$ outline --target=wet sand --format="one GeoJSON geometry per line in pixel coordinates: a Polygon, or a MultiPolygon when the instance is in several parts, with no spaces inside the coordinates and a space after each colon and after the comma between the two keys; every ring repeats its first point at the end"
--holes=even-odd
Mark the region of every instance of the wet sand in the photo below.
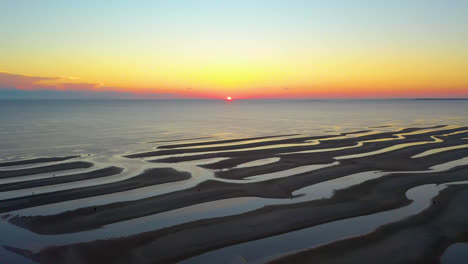
{"type": "Polygon", "coordinates": [[[89,168],[93,166],[93,163],[80,161],[65,163],[50,165],[31,168],[0,171],[0,179],[30,175],[44,173],[51,173],[59,171],[77,169],[85,168],[89,168]]]}
{"type": "Polygon", "coordinates": [[[447,248],[451,245],[458,242],[468,242],[468,212],[467,208],[468,200],[468,184],[459,186],[451,186],[443,191],[433,200],[433,204],[429,209],[418,215],[409,218],[405,220],[384,226],[369,235],[347,239],[317,248],[281,258],[271,262],[276,264],[285,263],[372,263],[439,263],[439,259],[447,248]]]}
{"type": "Polygon", "coordinates": [[[139,175],[126,180],[105,184],[93,186],[53,192],[10,199],[3,200],[0,206],[0,212],[6,212],[14,210],[47,204],[54,203],[106,194],[119,192],[127,190],[136,189],[144,186],[161,184],[164,183],[185,180],[190,178],[190,174],[176,171],[170,168],[158,168],[147,170],[139,175]]]}
{"type": "MultiPolygon", "coordinates": [[[[343,139],[340,135],[336,135],[336,140],[332,140],[320,141],[322,139],[331,139],[331,136],[301,138],[297,142],[295,138],[294,141],[283,142],[282,144],[296,144],[296,146],[290,146],[251,150],[243,150],[238,147],[233,149],[235,151],[223,152],[217,152],[204,154],[200,154],[192,151],[194,155],[179,156],[156,159],[151,161],[155,162],[174,163],[179,162],[212,158],[219,157],[240,158],[251,157],[252,160],[269,157],[273,155],[278,155],[284,153],[311,150],[317,150],[344,147],[348,147],[356,145],[360,141],[388,138],[399,139],[393,134],[414,132],[422,129],[410,128],[395,132],[391,132],[369,135],[347,139],[343,139]],[[309,140],[317,140],[321,143],[319,144],[303,146],[300,145],[309,140]]],[[[151,156],[149,157],[165,156],[167,152],[152,152],[148,153],[144,153],[145,157],[151,156]]],[[[418,140],[417,136],[410,136],[403,142],[413,142],[418,140]]],[[[390,146],[396,144],[395,140],[388,142],[377,142],[375,143],[389,144],[385,146],[390,146]]],[[[461,128],[446,130],[447,131],[462,131],[467,129],[466,126],[465,128],[461,128]]],[[[426,139],[432,135],[441,134],[437,131],[424,134],[429,136],[426,139]]],[[[205,152],[209,151],[209,148],[203,148],[199,149],[195,149],[199,152],[205,152]]],[[[254,147],[270,146],[271,142],[266,145],[257,145],[254,147]]],[[[216,166],[218,167],[209,167],[215,169],[219,169],[223,167],[216,166]]],[[[179,152],[170,154],[170,155],[179,154],[179,152]]],[[[419,139],[424,138],[424,136],[420,136],[419,139]]],[[[356,151],[362,151],[365,149],[360,149],[356,151]]],[[[228,166],[223,168],[230,168],[229,163],[228,166]]],[[[280,143],[274,143],[277,145],[280,143]]]]}
{"type": "MultiPolygon", "coordinates": [[[[386,170],[391,171],[410,170],[424,170],[434,165],[461,158],[466,156],[466,150],[456,150],[442,155],[429,157],[416,163],[404,157],[420,152],[416,149],[404,155],[399,153],[404,151],[402,150],[382,155],[388,159],[399,156],[402,160],[395,160],[396,167],[389,170],[389,164],[382,165],[377,162],[363,158],[344,162],[339,165],[300,174],[288,177],[255,183],[247,183],[243,184],[214,181],[206,181],[192,188],[139,200],[97,206],[98,214],[88,208],[84,208],[50,216],[27,217],[28,224],[22,224],[22,226],[38,233],[51,234],[59,232],[70,232],[98,228],[103,225],[134,218],[162,212],[209,201],[238,197],[248,197],[285,198],[291,197],[293,191],[310,185],[352,174],[370,170],[386,170]]],[[[54,202],[44,198],[42,204],[54,202]]],[[[82,190],[82,196],[86,195],[85,189],[82,190]]],[[[23,222],[18,219],[14,223],[23,222]]],[[[37,204],[30,204],[24,206],[32,206],[37,204]]]]}
{"type": "Polygon", "coordinates": [[[168,149],[185,147],[189,147],[207,145],[215,144],[232,143],[245,141],[256,140],[274,138],[290,136],[295,136],[300,134],[286,134],[284,135],[279,135],[269,136],[257,137],[245,138],[237,139],[221,140],[217,140],[200,142],[190,143],[176,144],[159,146],[158,148],[161,149],[168,149]]]}
{"type": "Polygon", "coordinates": [[[271,206],[248,213],[235,216],[203,220],[143,234],[120,239],[93,242],[60,247],[52,247],[32,257],[42,263],[59,263],[65,260],[70,251],[80,255],[83,263],[130,263],[134,261],[141,263],[172,263],[203,252],[242,242],[300,229],[319,224],[391,209],[403,206],[409,203],[404,194],[406,190],[414,186],[425,183],[439,183],[451,181],[468,180],[468,166],[445,173],[439,173],[429,174],[424,177],[420,174],[404,175],[393,175],[382,182],[355,187],[336,194],[333,198],[286,206],[271,206]],[[217,234],[212,236],[206,234],[217,234]]]}
{"type": "MultiPolygon", "coordinates": [[[[209,201],[238,197],[247,197],[251,196],[273,198],[289,198],[293,191],[317,183],[351,174],[372,170],[399,171],[409,171],[424,170],[434,165],[461,158],[466,156],[466,150],[457,150],[417,160],[410,159],[411,156],[424,151],[431,146],[421,145],[373,156],[346,160],[337,165],[288,177],[255,183],[234,183],[214,181],[206,181],[192,188],[139,200],[96,206],[100,213],[96,214],[88,207],[50,216],[28,217],[27,224],[20,224],[24,227],[38,233],[52,234],[59,232],[73,232],[97,228],[103,225],[134,218],[162,212],[209,201]],[[55,223],[50,228],[50,223],[55,223]]],[[[332,162],[335,155],[342,155],[343,153],[339,151],[321,154],[322,159],[320,163],[332,162]]],[[[256,168],[255,174],[259,175],[270,172],[271,164],[258,167],[267,169],[261,170],[255,167],[242,169],[249,171],[256,168]]],[[[24,204],[22,208],[55,202],[51,199],[42,198],[40,203],[29,202],[24,204]]],[[[310,164],[310,154],[298,154],[303,158],[299,160],[310,164]]],[[[88,192],[86,188],[81,188],[81,197],[89,197],[95,194],[88,192]]],[[[378,149],[382,147],[380,142],[376,142],[371,149],[378,149]]],[[[450,140],[439,143],[441,147],[447,144],[452,144],[450,140]]],[[[462,133],[451,136],[455,139],[463,136],[462,133]]],[[[87,189],[93,191],[98,186],[87,189]]],[[[18,223],[23,222],[18,219],[13,222],[18,223]]],[[[287,166],[280,169],[288,169],[291,167],[287,166]]],[[[8,199],[3,207],[8,206],[8,199]]],[[[107,188],[108,191],[116,189],[107,188]]],[[[295,166],[300,166],[296,161],[295,166]]]]}
{"type": "Polygon", "coordinates": [[[192,141],[196,140],[212,138],[213,137],[198,137],[194,138],[187,138],[181,139],[165,140],[159,140],[147,142],[148,143],[162,143],[173,142],[188,141],[192,141]]]}
{"type": "MultiPolygon", "coordinates": [[[[227,246],[285,233],[339,220],[381,212],[406,206],[412,202],[404,195],[409,189],[426,184],[437,184],[468,180],[468,165],[465,160],[468,156],[468,149],[463,147],[466,141],[468,127],[452,127],[436,126],[429,128],[407,128],[396,131],[375,133],[367,130],[323,136],[280,135],[276,136],[217,141],[210,141],[162,146],[155,151],[132,154],[124,157],[138,166],[154,165],[167,167],[152,168],[142,173],[120,181],[3,200],[0,204],[0,212],[4,214],[5,221],[40,235],[62,235],[85,231],[90,232],[104,226],[127,221],[130,229],[132,219],[155,215],[193,206],[216,201],[222,206],[225,199],[255,197],[292,202],[285,204],[273,204],[237,214],[184,222],[142,233],[132,234],[128,236],[52,247],[35,252],[22,248],[8,248],[41,263],[67,263],[71,256],[76,263],[172,263],[227,246]],[[170,182],[181,182],[184,187],[138,199],[132,199],[73,209],[63,212],[25,215],[10,213],[22,209],[109,194],[118,194],[122,192],[170,182]],[[337,180],[353,174],[372,171],[385,171],[384,175],[335,191],[331,197],[294,202],[301,197],[295,191],[331,180],[337,180]],[[446,171],[430,171],[431,167],[463,159],[461,164],[446,171]],[[423,152],[441,150],[418,158],[423,152]],[[322,165],[312,170],[314,165],[322,165]]],[[[40,186],[46,186],[108,176],[123,172],[121,168],[114,166],[87,172],[7,184],[0,184],[0,191],[19,190],[40,186]]],[[[357,248],[344,253],[361,262],[365,260],[366,255],[358,250],[375,244],[375,257],[392,243],[383,241],[401,241],[412,237],[408,235],[386,238],[397,231],[391,231],[369,244],[357,242],[345,245],[357,248]]],[[[58,170],[75,162],[70,162],[31,168],[0,171],[12,175],[34,175],[43,171],[58,170]]],[[[312,260],[317,261],[315,252],[326,252],[326,246],[278,260],[286,263],[312,260]]],[[[458,193],[465,192],[462,187],[449,187],[437,199],[454,201],[459,204],[458,193]]],[[[446,227],[445,222],[455,223],[451,214],[436,224],[442,229],[446,227]]],[[[332,253],[318,253],[324,261],[332,261],[332,253]]],[[[437,203],[428,211],[437,211],[436,215],[441,217],[446,214],[436,210],[437,203]]],[[[424,212],[419,218],[431,221],[431,216],[424,212]]],[[[448,244],[452,243],[453,237],[445,234],[448,244]]],[[[381,227],[376,233],[397,224],[381,227]]],[[[435,246],[428,242],[430,250],[434,250],[435,246]]],[[[455,205],[453,210],[461,210],[459,205],[455,205]]],[[[460,227],[455,233],[464,232],[460,227]]]]}
{"type": "Polygon", "coordinates": [[[17,182],[12,183],[8,184],[0,184],[0,192],[15,190],[37,187],[44,186],[66,183],[88,179],[92,179],[109,176],[121,173],[124,169],[113,166],[85,173],[81,173],[63,176],[33,180],[17,182]]]}
{"type": "Polygon", "coordinates": [[[80,156],[75,155],[75,156],[55,157],[47,157],[24,160],[21,160],[4,162],[0,162],[0,167],[4,167],[22,165],[33,164],[49,162],[63,161],[66,160],[79,157],[80,156]]]}
{"type": "MultiPolygon", "coordinates": [[[[310,140],[315,140],[327,138],[335,136],[336,137],[368,132],[368,130],[353,132],[343,133],[336,135],[317,136],[301,137],[295,137],[286,139],[261,141],[252,143],[241,143],[233,145],[219,146],[210,146],[211,144],[208,144],[207,146],[198,148],[189,148],[173,149],[165,150],[165,149],[154,151],[133,154],[125,156],[128,158],[141,158],[170,155],[179,154],[195,153],[199,152],[222,151],[242,149],[249,148],[258,148],[258,147],[282,144],[300,144],[310,140]]],[[[287,146],[283,148],[276,148],[273,150],[267,150],[267,154],[272,154],[272,151],[279,151],[283,149],[288,151],[297,150],[301,150],[308,149],[308,145],[304,147],[300,146],[293,148],[287,146]]],[[[220,144],[234,142],[231,140],[226,141],[214,141],[212,144],[220,144]]],[[[265,137],[261,137],[263,138],[251,138],[242,140],[242,141],[264,139],[265,137]]],[[[284,135],[282,136],[278,136],[276,137],[294,136],[296,135],[284,135]]],[[[266,137],[267,139],[275,137],[266,137]]],[[[163,148],[166,146],[162,146],[158,148],[163,148]]],[[[207,144],[200,144],[203,146],[207,144]]]]}

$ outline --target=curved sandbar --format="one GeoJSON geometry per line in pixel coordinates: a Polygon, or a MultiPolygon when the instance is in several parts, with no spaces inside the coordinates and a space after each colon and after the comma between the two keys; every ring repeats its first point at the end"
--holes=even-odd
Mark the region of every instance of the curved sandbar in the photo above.
{"type": "Polygon", "coordinates": [[[0,163],[0,167],[16,166],[20,165],[24,165],[40,163],[51,162],[55,162],[62,161],[74,158],[81,157],[77,155],[73,155],[75,156],[54,157],[49,157],[37,158],[25,160],[10,161],[6,162],[2,162],[0,163]]]}
{"type": "MultiPolygon", "coordinates": [[[[292,136],[296,136],[300,134],[283,134],[285,135],[264,136],[260,137],[242,138],[223,140],[218,140],[199,142],[188,143],[176,144],[159,146],[158,148],[163,149],[179,148],[186,147],[200,146],[207,145],[217,144],[232,143],[245,141],[256,140],[266,139],[271,138],[283,137],[292,136]]],[[[207,138],[209,137],[204,137],[207,138]]]]}
{"type": "Polygon", "coordinates": [[[148,143],[161,143],[174,142],[187,141],[203,139],[211,138],[213,137],[208,136],[207,137],[203,137],[189,138],[178,139],[164,140],[158,140],[147,142],[148,143]]]}
{"type": "Polygon", "coordinates": [[[185,180],[190,178],[190,174],[186,172],[180,172],[170,168],[153,168],[145,171],[141,174],[131,178],[121,181],[98,185],[53,192],[34,195],[4,200],[1,201],[0,206],[0,213],[2,213],[14,210],[48,204],[89,197],[135,189],[147,186],[165,183],[185,180]]]}
{"type": "Polygon", "coordinates": [[[121,173],[123,170],[123,168],[113,166],[88,172],[68,175],[56,177],[52,177],[26,181],[4,184],[0,184],[0,192],[16,190],[29,188],[59,184],[72,182],[109,176],[121,173]]]}
{"type": "Polygon", "coordinates": [[[89,168],[93,166],[93,163],[89,162],[81,161],[74,162],[62,163],[50,165],[30,168],[24,169],[20,169],[4,171],[0,171],[0,179],[30,175],[44,173],[49,173],[59,171],[76,169],[89,168]]]}
{"type": "MultiPolygon", "coordinates": [[[[97,207],[96,213],[89,208],[82,208],[54,215],[23,217],[19,217],[13,221],[36,233],[49,234],[73,232],[92,229],[116,222],[149,215],[210,201],[239,197],[291,198],[292,192],[301,188],[325,181],[364,171],[380,170],[384,167],[390,167],[384,162],[377,162],[367,161],[368,157],[344,162],[338,165],[288,177],[253,183],[240,184],[236,183],[229,183],[210,180],[202,183],[195,187],[162,195],[131,201],[107,204],[97,207]]],[[[409,167],[413,170],[424,170],[435,165],[462,158],[466,156],[466,150],[455,150],[440,155],[426,158],[415,164],[409,159],[402,158],[395,170],[400,170],[400,167],[409,167]]],[[[399,150],[394,152],[380,155],[380,158],[386,159],[393,156],[398,157],[403,150],[399,150]]],[[[408,152],[405,156],[410,157],[414,153],[408,152]]]]}
{"type": "Polygon", "coordinates": [[[367,235],[343,240],[320,247],[287,256],[271,262],[276,264],[285,263],[323,263],[327,264],[338,263],[438,263],[441,256],[447,247],[456,242],[468,242],[468,211],[465,207],[468,203],[468,184],[464,185],[453,185],[442,191],[433,201],[433,205],[426,211],[402,221],[383,226],[372,233],[367,235]],[[404,253],[400,252],[404,246],[404,253]]]}
{"type": "Polygon", "coordinates": [[[204,252],[239,243],[305,228],[337,220],[379,212],[400,207],[410,203],[405,194],[406,190],[422,184],[468,180],[468,166],[464,166],[442,173],[402,174],[393,174],[380,179],[373,180],[337,192],[332,198],[289,205],[268,206],[258,210],[239,215],[197,221],[159,230],[119,239],[106,240],[49,248],[36,254],[28,254],[32,259],[42,263],[59,263],[67,259],[69,251],[79,255],[82,263],[130,263],[137,260],[141,263],[172,263],[204,252]]]}
{"type": "MultiPolygon", "coordinates": [[[[157,156],[161,156],[192,153],[205,152],[228,151],[232,151],[238,150],[240,151],[251,148],[259,148],[263,147],[271,149],[267,147],[278,145],[278,146],[285,145],[287,146],[279,147],[276,149],[286,149],[288,144],[304,144],[308,141],[336,137],[341,139],[342,135],[343,136],[359,133],[368,132],[370,131],[365,131],[351,132],[334,135],[310,136],[289,138],[255,142],[237,144],[233,145],[218,146],[214,145],[213,146],[207,145],[206,147],[198,148],[182,148],[165,150],[161,150],[131,154],[124,157],[131,158],[141,158],[157,156]]],[[[300,150],[307,149],[307,145],[302,146],[297,146],[300,150]]]]}
{"type": "MultiPolygon", "coordinates": [[[[331,151],[310,153],[304,153],[285,155],[280,155],[281,159],[276,162],[260,166],[245,168],[236,168],[224,171],[217,171],[216,176],[220,178],[233,179],[241,179],[261,174],[290,169],[295,167],[307,165],[329,163],[334,161],[336,156],[344,156],[370,152],[394,146],[396,141],[381,141],[379,142],[371,142],[363,144],[363,146],[354,148],[349,148],[331,151]]],[[[420,162],[414,159],[412,164],[405,162],[401,163],[398,161],[410,158],[406,153],[411,152],[415,155],[436,147],[432,144],[421,145],[417,146],[412,146],[376,155],[364,157],[366,159],[358,159],[362,162],[370,161],[374,162],[377,160],[387,164],[383,169],[389,168],[392,169],[392,166],[399,166],[401,170],[411,170],[414,163],[420,162]],[[384,154],[393,156],[391,160],[383,159],[380,155],[384,154]],[[398,154],[405,153],[405,155],[393,155],[393,151],[398,154]],[[405,164],[409,164],[406,168],[400,167],[405,164]]],[[[460,144],[460,138],[467,133],[448,136],[441,136],[442,142],[436,145],[442,147],[455,146],[460,144]]],[[[431,133],[412,136],[407,136],[406,140],[398,140],[398,143],[406,143],[430,141],[435,141],[429,137],[435,134],[442,134],[444,133],[431,133]]],[[[214,165],[206,165],[203,167],[216,167],[220,164],[224,166],[229,163],[229,159],[225,161],[221,161],[214,165]]],[[[244,157],[240,160],[245,161],[249,157],[244,157]]],[[[233,160],[231,164],[235,163],[236,159],[233,160]]]]}
{"type": "MultiPolygon", "coordinates": [[[[398,132],[388,132],[349,138],[344,139],[336,135],[336,140],[329,136],[321,137],[321,139],[328,139],[323,141],[316,137],[312,139],[320,141],[320,144],[308,145],[302,145],[298,142],[290,143],[297,145],[262,149],[250,150],[246,150],[240,149],[231,151],[200,154],[184,155],[188,153],[182,153],[184,156],[167,157],[154,160],[151,162],[177,163],[175,162],[189,161],[219,157],[240,158],[251,157],[250,161],[258,159],[271,157],[271,156],[283,153],[310,150],[314,150],[355,146],[359,141],[382,139],[390,139],[387,146],[393,145],[393,140],[398,140],[398,142],[412,142],[422,138],[428,137],[434,135],[456,131],[467,130],[466,126],[465,128],[461,128],[433,131],[422,134],[410,135],[403,139],[401,139],[393,135],[395,134],[408,133],[423,130],[423,128],[412,128],[404,129],[398,132]]],[[[160,153],[153,153],[151,156],[162,154],[160,153]]],[[[222,167],[209,167],[219,169],[222,167]]],[[[385,141],[379,143],[385,144],[385,141]]],[[[304,139],[301,143],[305,143],[304,139]]]]}
{"type": "Polygon", "coordinates": [[[264,141],[252,143],[248,143],[232,145],[220,146],[208,146],[200,148],[187,148],[167,149],[145,152],[127,155],[126,158],[141,158],[172,155],[179,154],[209,152],[224,151],[233,150],[258,147],[266,146],[270,146],[278,144],[290,144],[301,143],[305,141],[310,140],[317,139],[318,137],[323,138],[330,137],[328,136],[310,136],[308,137],[292,138],[277,140],[264,141]]]}

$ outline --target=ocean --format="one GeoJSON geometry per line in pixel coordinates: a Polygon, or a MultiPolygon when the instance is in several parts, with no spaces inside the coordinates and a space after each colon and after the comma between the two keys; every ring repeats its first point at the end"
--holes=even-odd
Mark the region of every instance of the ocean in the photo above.
{"type": "Polygon", "coordinates": [[[0,158],[5,159],[24,157],[45,156],[71,154],[120,154],[151,149],[154,145],[147,142],[204,138],[198,140],[218,140],[222,139],[289,134],[315,135],[367,129],[380,126],[403,127],[443,125],[468,125],[468,100],[236,100],[229,102],[222,100],[12,100],[0,102],[0,158]]]}

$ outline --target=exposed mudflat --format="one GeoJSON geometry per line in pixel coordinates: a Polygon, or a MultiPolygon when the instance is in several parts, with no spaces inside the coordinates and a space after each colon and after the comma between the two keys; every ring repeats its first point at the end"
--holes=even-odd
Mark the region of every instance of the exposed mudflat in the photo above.
{"type": "Polygon", "coordinates": [[[218,263],[229,260],[235,263],[361,263],[366,262],[403,263],[415,262],[436,263],[449,246],[457,242],[467,242],[468,169],[467,127],[442,126],[416,127],[381,132],[375,128],[323,136],[304,136],[295,134],[171,144],[158,146],[155,150],[104,159],[89,157],[69,156],[0,162],[0,211],[1,215],[0,232],[15,230],[19,237],[2,237],[3,253],[17,254],[40,263],[89,263],[218,263]],[[305,234],[313,229],[351,219],[371,219],[375,217],[371,230],[340,234],[337,230],[328,240],[280,245],[282,235],[305,234]],[[258,250],[254,253],[242,248],[262,248],[265,242],[277,251],[258,250]],[[389,217],[394,210],[403,210],[407,216],[400,218],[389,217]],[[420,190],[421,195],[411,196],[413,190],[420,190]],[[405,254],[398,253],[405,247],[405,254]]]}

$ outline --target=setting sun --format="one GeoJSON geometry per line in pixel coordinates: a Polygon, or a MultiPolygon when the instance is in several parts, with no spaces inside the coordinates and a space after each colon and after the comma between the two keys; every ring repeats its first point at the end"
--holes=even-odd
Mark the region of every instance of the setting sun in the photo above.
{"type": "Polygon", "coordinates": [[[231,96],[227,96],[229,97],[226,97],[227,102],[228,101],[232,101],[232,97],[231,96]]]}

